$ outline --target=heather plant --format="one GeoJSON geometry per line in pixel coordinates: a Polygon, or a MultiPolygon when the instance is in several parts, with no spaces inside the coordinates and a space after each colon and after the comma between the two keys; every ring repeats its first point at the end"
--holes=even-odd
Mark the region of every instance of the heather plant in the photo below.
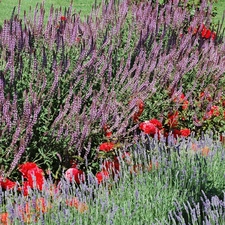
{"type": "MultiPolygon", "coordinates": [[[[116,3],[109,1],[100,7],[96,7],[85,20],[81,21],[79,14],[72,14],[72,6],[65,10],[50,8],[47,24],[43,23],[45,14],[44,5],[37,6],[32,17],[25,13],[23,19],[14,13],[11,20],[5,21],[0,33],[1,63],[0,79],[1,133],[1,174],[6,177],[13,176],[19,179],[19,175],[16,169],[18,164],[28,161],[36,162],[47,172],[51,171],[55,179],[59,179],[64,169],[71,167],[71,161],[75,161],[81,169],[95,173],[100,170],[100,159],[112,157],[118,152],[122,151],[122,147],[132,145],[141,132],[139,128],[139,121],[158,117],[167,126],[167,115],[180,107],[180,103],[171,104],[175,97],[179,97],[184,91],[190,104],[185,123],[185,127],[195,129],[194,119],[199,111],[193,111],[196,93],[212,85],[221,91],[212,96],[212,102],[222,93],[224,68],[223,64],[224,46],[220,29],[216,34],[209,30],[211,23],[211,6],[204,0],[200,6],[198,12],[191,16],[185,7],[180,7],[179,1],[169,2],[163,5],[156,2],[146,2],[130,7],[126,1],[116,3]],[[138,110],[137,102],[140,98],[147,106],[138,121],[134,121],[133,116],[138,110]],[[103,142],[112,142],[114,146],[111,152],[100,152],[99,145],[103,142]],[[110,129],[112,136],[105,137],[103,127],[107,125],[110,129]],[[158,98],[166,100],[160,102],[158,98]]],[[[167,131],[174,131],[169,125],[167,131]]]]}

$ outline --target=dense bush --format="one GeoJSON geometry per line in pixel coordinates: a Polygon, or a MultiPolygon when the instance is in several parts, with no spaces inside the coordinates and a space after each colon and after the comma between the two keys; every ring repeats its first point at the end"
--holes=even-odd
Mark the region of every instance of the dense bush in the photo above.
{"type": "Polygon", "coordinates": [[[83,22],[77,13],[73,13],[72,7],[64,10],[51,8],[47,24],[42,23],[45,14],[44,5],[35,8],[34,15],[25,13],[22,19],[14,13],[10,21],[5,21],[0,32],[0,51],[1,55],[0,82],[0,143],[1,175],[7,177],[19,177],[16,168],[18,164],[27,161],[35,162],[47,172],[51,171],[55,179],[60,179],[63,169],[71,167],[71,161],[75,161],[82,170],[96,172],[100,170],[100,159],[115,155],[124,146],[133,145],[142,132],[138,128],[141,121],[157,118],[163,125],[165,136],[176,129],[171,125],[168,116],[179,110],[179,119],[175,127],[180,129],[188,128],[200,135],[202,131],[209,130],[218,127],[217,131],[223,131],[224,127],[223,100],[224,78],[224,55],[225,47],[220,29],[215,33],[211,24],[211,5],[203,0],[198,10],[191,15],[185,5],[176,0],[160,4],[154,1],[144,2],[137,5],[131,5],[126,1],[117,3],[110,1],[94,9],[83,22]],[[114,152],[100,154],[99,149],[100,143],[109,141],[114,144],[114,152]],[[146,108],[139,113],[140,109],[137,103],[140,99],[146,108]],[[215,103],[220,113],[214,113],[211,108],[215,103]],[[105,136],[104,129],[107,125],[110,135],[105,136]],[[189,106],[181,108],[184,99],[189,106]],[[202,96],[206,101],[201,101],[202,96]],[[137,119],[133,117],[138,114],[137,119]]]}

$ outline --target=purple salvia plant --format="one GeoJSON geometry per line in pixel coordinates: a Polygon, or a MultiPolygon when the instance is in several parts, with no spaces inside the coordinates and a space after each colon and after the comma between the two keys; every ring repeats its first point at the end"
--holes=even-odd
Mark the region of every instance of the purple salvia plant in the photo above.
{"type": "MultiPolygon", "coordinates": [[[[16,117],[21,123],[21,127],[29,129],[30,135],[26,132],[25,143],[32,142],[33,126],[38,122],[38,115],[43,115],[45,106],[48,112],[49,124],[46,126],[51,128],[50,135],[55,129],[52,139],[57,142],[62,138],[68,138],[69,148],[74,148],[74,155],[83,152],[86,157],[88,153],[83,149],[97,149],[90,147],[89,139],[93,131],[100,133],[101,127],[108,122],[117,137],[123,137],[127,130],[135,130],[136,124],[129,127],[132,116],[137,109],[134,101],[129,105],[127,104],[131,96],[137,93],[144,101],[152,96],[158,87],[174,89],[174,93],[183,91],[182,82],[185,78],[185,74],[189,73],[195,67],[197,72],[195,76],[196,80],[200,82],[201,88],[209,84],[201,82],[204,77],[209,71],[209,67],[213,67],[210,72],[215,74],[213,81],[218,83],[225,69],[220,66],[211,66],[221,61],[224,50],[223,45],[218,52],[217,47],[213,41],[201,40],[202,44],[197,52],[194,47],[198,45],[198,38],[187,32],[179,39],[179,32],[183,30],[184,20],[188,20],[188,25],[195,27],[204,23],[204,2],[201,7],[200,16],[196,13],[193,18],[188,15],[188,11],[178,6],[178,1],[168,3],[163,6],[158,3],[154,7],[151,2],[141,3],[140,7],[134,6],[130,12],[126,0],[116,7],[111,0],[109,4],[103,3],[102,13],[99,8],[92,12],[87,21],[81,22],[79,15],[72,16],[72,7],[63,14],[61,8],[57,11],[51,8],[47,25],[43,26],[44,10],[41,4],[39,13],[37,6],[32,20],[25,16],[24,31],[21,25],[16,19],[11,25],[5,22],[1,33],[2,45],[10,51],[5,72],[11,71],[11,84],[17,79],[16,69],[17,65],[13,49],[18,46],[21,51],[26,50],[33,52],[33,42],[44,37],[45,45],[40,47],[46,49],[45,64],[50,71],[47,75],[36,52],[30,56],[34,66],[28,72],[35,76],[41,69],[37,88],[31,88],[26,95],[21,116],[18,112],[16,117]],[[34,98],[36,106],[33,110],[33,104],[27,99],[34,96],[39,96],[34,98]],[[59,20],[62,14],[67,17],[66,23],[59,20]],[[76,44],[76,39],[80,33],[81,42],[76,44]],[[49,61],[53,57],[52,68],[48,67],[49,61]],[[49,104],[55,97],[59,102],[49,104]],[[64,84],[72,82],[70,89],[64,84]],[[72,48],[70,54],[66,47],[72,48]],[[207,59],[201,55],[210,55],[207,59]],[[128,20],[129,12],[132,20],[128,20]],[[124,34],[127,39],[123,40],[124,34]],[[54,115],[52,120],[50,114],[54,115]],[[73,55],[69,55],[75,50],[73,55]]],[[[191,97],[196,88],[193,84],[193,89],[187,94],[191,97]]],[[[15,118],[12,126],[14,130],[17,123],[15,118]]],[[[14,101],[14,111],[16,105],[14,101]]]]}

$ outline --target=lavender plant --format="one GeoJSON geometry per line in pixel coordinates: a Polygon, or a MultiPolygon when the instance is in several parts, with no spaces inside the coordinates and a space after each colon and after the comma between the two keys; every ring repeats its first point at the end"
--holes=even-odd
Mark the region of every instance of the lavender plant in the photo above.
{"type": "Polygon", "coordinates": [[[105,124],[109,125],[114,135],[109,139],[116,143],[132,144],[132,138],[128,138],[138,126],[132,119],[133,113],[137,111],[136,100],[140,97],[148,106],[141,119],[148,119],[153,116],[164,117],[170,109],[171,98],[167,98],[161,103],[155,101],[157,94],[163,90],[167,90],[175,95],[183,91],[187,92],[188,99],[192,99],[196,90],[201,90],[213,83],[217,89],[222,89],[224,82],[222,78],[225,68],[223,64],[224,46],[218,30],[215,40],[203,38],[199,34],[193,35],[186,27],[197,27],[201,28],[202,24],[210,25],[210,16],[211,8],[206,1],[202,2],[198,12],[190,17],[187,8],[179,6],[179,1],[174,1],[161,5],[157,2],[146,2],[130,7],[127,1],[119,2],[109,1],[94,9],[85,21],[81,21],[79,14],[73,12],[72,6],[65,10],[51,8],[47,24],[44,24],[44,5],[37,6],[33,15],[25,12],[22,19],[13,14],[11,20],[5,22],[0,32],[1,66],[0,78],[1,138],[1,174],[6,177],[12,174],[16,177],[15,169],[19,162],[30,161],[37,162],[42,168],[51,170],[57,180],[64,169],[70,167],[70,160],[76,159],[84,170],[95,172],[99,169],[98,158],[98,146],[104,139],[102,128],[105,124]],[[190,77],[194,80],[191,84],[190,77]]]}
{"type": "Polygon", "coordinates": [[[118,224],[144,223],[153,224],[188,224],[201,223],[209,221],[213,224],[217,224],[212,221],[221,221],[224,217],[223,207],[224,173],[224,165],[223,161],[224,153],[224,149],[220,142],[213,140],[212,136],[204,135],[201,140],[196,140],[195,138],[183,139],[175,141],[171,135],[170,140],[170,155],[166,154],[163,148],[169,148],[165,143],[150,139],[148,144],[151,148],[150,152],[146,154],[146,144],[144,140],[129,148],[133,156],[133,163],[142,163],[144,166],[134,173],[130,170],[133,165],[126,166],[120,157],[122,167],[119,180],[109,180],[99,185],[93,174],[88,174],[88,182],[81,184],[81,187],[77,187],[74,183],[70,184],[65,179],[61,179],[58,191],[52,191],[53,180],[48,179],[45,184],[44,191],[41,193],[33,190],[29,196],[25,197],[17,193],[17,189],[0,193],[0,212],[8,212],[8,217],[13,224],[21,224],[25,221],[38,224],[52,224],[56,217],[59,224],[88,224],[92,223],[103,224],[101,223],[109,224],[113,223],[118,224]],[[206,146],[210,147],[210,151],[208,155],[204,155],[201,149],[206,146]],[[149,162],[159,162],[157,167],[148,168],[149,162]],[[193,143],[199,146],[197,151],[193,149],[193,143]],[[79,206],[84,208],[78,208],[78,202],[86,204],[79,206]]]}

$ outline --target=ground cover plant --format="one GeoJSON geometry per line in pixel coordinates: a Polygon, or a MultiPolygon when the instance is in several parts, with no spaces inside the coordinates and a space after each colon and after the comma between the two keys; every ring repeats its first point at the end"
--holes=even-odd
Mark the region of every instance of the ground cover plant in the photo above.
{"type": "MultiPolygon", "coordinates": [[[[45,16],[44,3],[36,7],[33,15],[26,14],[22,20],[14,11],[10,20],[4,22],[0,32],[1,65],[0,70],[0,134],[1,138],[0,147],[0,170],[2,193],[2,211],[9,223],[15,223],[14,218],[27,223],[38,220],[50,223],[49,211],[56,213],[70,213],[65,207],[75,206],[79,213],[97,209],[92,204],[101,199],[101,187],[104,192],[109,185],[106,180],[110,179],[110,185],[115,182],[116,192],[121,188],[135,181],[130,175],[139,171],[156,169],[149,177],[154,184],[159,183],[151,193],[153,197],[157,191],[162,194],[159,198],[170,197],[163,212],[154,211],[146,218],[153,223],[160,218],[167,221],[170,214],[170,221],[188,220],[188,210],[184,211],[187,201],[201,204],[202,190],[207,196],[203,201],[215,194],[221,200],[224,185],[221,172],[215,177],[215,171],[223,171],[219,157],[208,157],[216,145],[213,141],[210,146],[206,145],[202,146],[201,138],[203,133],[211,132],[211,139],[224,141],[225,118],[224,107],[225,103],[224,88],[224,47],[222,26],[214,27],[211,18],[212,7],[209,2],[203,1],[191,15],[187,2],[171,1],[160,3],[153,1],[135,4],[125,1],[121,2],[109,1],[95,7],[85,20],[81,20],[80,15],[73,12],[72,5],[65,10],[51,8],[47,23],[43,23],[45,16]],[[62,187],[61,178],[65,178],[68,183],[72,183],[84,194],[87,183],[94,183],[92,202],[77,194],[75,199],[59,197],[57,193],[67,193],[62,187]],[[180,139],[185,142],[190,135],[195,143],[187,147],[182,159],[188,161],[189,175],[182,171],[182,165],[176,160],[180,155],[179,147],[180,139]],[[3,196],[11,190],[15,191],[27,211],[26,215],[21,214],[21,205],[10,202],[10,197],[3,196]],[[37,205],[36,198],[32,201],[32,191],[40,194],[38,201],[44,204],[43,209],[37,211],[35,216],[29,210],[37,205]],[[50,176],[52,180],[52,190],[47,198],[42,198],[41,191],[45,190],[46,180],[50,176]],[[147,159],[140,162],[135,157],[139,145],[143,145],[147,159]],[[152,156],[157,142],[162,143],[163,155],[152,156]],[[196,185],[196,179],[190,184],[189,176],[195,168],[200,186],[196,185]],[[187,149],[200,152],[201,158],[189,156],[187,149]],[[173,182],[181,175],[186,178],[184,184],[173,182]],[[179,218],[172,206],[176,199],[178,203],[179,218]],[[196,195],[187,198],[192,192],[193,188],[197,189],[196,195]],[[171,195],[165,192],[170,181],[171,195]],[[54,204],[54,196],[62,200],[54,204]],[[174,165],[179,167],[177,174],[174,170],[174,165]],[[209,170],[212,166],[216,166],[214,170],[209,170]],[[206,174],[202,168],[210,171],[206,174]]],[[[69,222],[62,217],[65,223],[73,223],[74,212],[80,220],[93,221],[92,217],[78,214],[73,208],[69,222]]],[[[111,196],[116,199],[116,193],[112,184],[111,196]]],[[[203,211],[199,220],[207,220],[203,211]]],[[[139,222],[142,211],[138,212],[136,218],[139,222]]],[[[191,211],[198,206],[189,203],[191,211]]],[[[147,179],[145,173],[137,179],[147,179]]],[[[128,198],[132,190],[127,189],[128,198]]],[[[146,182],[148,187],[152,185],[150,181],[146,182]]],[[[148,194],[148,189],[140,191],[148,194]]],[[[101,219],[96,217],[98,224],[101,219]]],[[[220,146],[221,153],[224,146],[220,146]]]]}

